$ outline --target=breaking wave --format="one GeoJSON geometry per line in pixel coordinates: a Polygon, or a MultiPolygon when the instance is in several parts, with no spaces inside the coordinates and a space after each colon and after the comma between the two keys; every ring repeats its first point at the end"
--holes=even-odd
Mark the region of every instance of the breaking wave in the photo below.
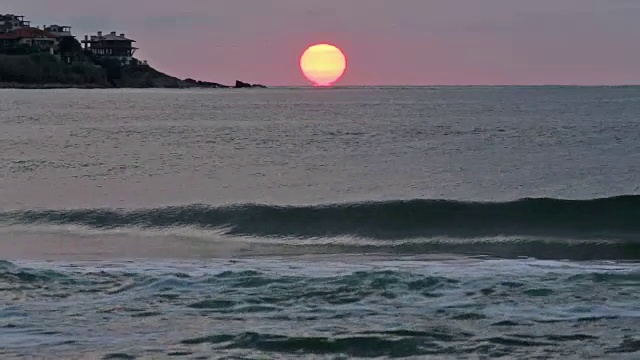
{"type": "Polygon", "coordinates": [[[536,199],[530,198],[509,202],[464,202],[444,200],[416,200],[352,203],[302,206],[285,206],[245,204],[216,207],[198,204],[192,205],[130,210],[105,208],[97,209],[35,210],[0,212],[0,222],[16,224],[38,224],[77,225],[100,229],[112,229],[128,227],[153,228],[193,227],[203,229],[222,228],[229,235],[306,238],[348,236],[391,240],[436,237],[472,238],[498,236],[539,236],[552,238],[605,239],[619,240],[636,239],[640,236],[640,196],[622,196],[609,198],[586,200],[567,200],[543,198],[536,199]]]}

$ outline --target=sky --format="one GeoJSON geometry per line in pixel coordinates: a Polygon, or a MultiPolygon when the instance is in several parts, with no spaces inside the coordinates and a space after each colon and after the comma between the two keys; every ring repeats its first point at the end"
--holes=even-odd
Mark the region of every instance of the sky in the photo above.
{"type": "Polygon", "coordinates": [[[89,33],[116,31],[136,40],[139,49],[135,56],[172,75],[230,84],[237,80],[270,85],[308,85],[299,68],[299,57],[309,45],[326,42],[340,47],[348,57],[349,67],[339,85],[450,85],[575,84],[581,85],[640,84],[640,1],[632,0],[179,0],[1,0],[0,13],[17,13],[25,15],[36,25],[58,24],[71,26],[79,40],[89,33]]]}

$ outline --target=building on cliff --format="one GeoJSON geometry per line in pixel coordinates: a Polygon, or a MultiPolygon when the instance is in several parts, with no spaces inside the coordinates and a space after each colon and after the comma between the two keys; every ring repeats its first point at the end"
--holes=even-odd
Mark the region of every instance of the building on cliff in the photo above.
{"type": "Polygon", "coordinates": [[[117,35],[116,31],[108,34],[103,34],[102,32],[98,32],[96,36],[85,36],[85,40],[81,41],[84,45],[85,50],[88,50],[100,59],[111,60],[116,60],[125,65],[131,64],[135,51],[138,49],[132,46],[135,40],[129,39],[123,34],[117,35]]]}
{"type": "Polygon", "coordinates": [[[30,21],[24,20],[25,16],[10,14],[6,14],[4,15],[0,14],[0,34],[11,32],[17,30],[30,27],[30,21]]]}
{"type": "Polygon", "coordinates": [[[69,26],[53,25],[44,25],[43,30],[57,37],[57,38],[74,37],[71,32],[71,27],[69,26]]]}
{"type": "Polygon", "coordinates": [[[19,46],[25,46],[40,51],[46,51],[53,54],[58,45],[58,39],[53,35],[43,30],[35,28],[28,27],[26,28],[21,28],[8,32],[0,34],[0,49],[13,49],[21,47],[19,46]]]}
{"type": "Polygon", "coordinates": [[[0,15],[0,50],[8,51],[19,50],[23,47],[27,51],[46,51],[52,54],[56,51],[60,39],[65,36],[71,36],[70,27],[64,27],[56,26],[49,29],[46,28],[42,30],[31,26],[31,22],[26,20],[24,16],[11,14],[0,15]],[[60,31],[56,34],[54,31],[60,31]]]}

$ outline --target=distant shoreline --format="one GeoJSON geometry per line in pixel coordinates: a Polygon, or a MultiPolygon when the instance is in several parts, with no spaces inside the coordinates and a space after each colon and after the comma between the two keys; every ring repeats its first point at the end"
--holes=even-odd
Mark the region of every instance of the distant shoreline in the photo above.
{"type": "Polygon", "coordinates": [[[230,86],[213,83],[206,83],[202,82],[199,84],[182,80],[178,86],[124,86],[118,87],[108,86],[104,86],[97,84],[74,84],[52,83],[45,83],[41,84],[8,82],[0,82],[0,89],[34,90],[76,89],[87,90],[98,89],[176,89],[180,90],[185,89],[217,89],[264,88],[268,88],[265,86],[257,84],[256,85],[246,84],[249,86],[230,86]]]}

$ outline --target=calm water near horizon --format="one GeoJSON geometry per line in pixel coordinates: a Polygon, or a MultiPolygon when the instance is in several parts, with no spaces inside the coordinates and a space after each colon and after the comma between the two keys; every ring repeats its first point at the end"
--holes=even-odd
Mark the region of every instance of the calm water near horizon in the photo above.
{"type": "Polygon", "coordinates": [[[235,90],[0,90],[0,358],[183,359],[494,358],[635,359],[640,352],[640,87],[366,87],[358,88],[286,88],[235,90]]]}

